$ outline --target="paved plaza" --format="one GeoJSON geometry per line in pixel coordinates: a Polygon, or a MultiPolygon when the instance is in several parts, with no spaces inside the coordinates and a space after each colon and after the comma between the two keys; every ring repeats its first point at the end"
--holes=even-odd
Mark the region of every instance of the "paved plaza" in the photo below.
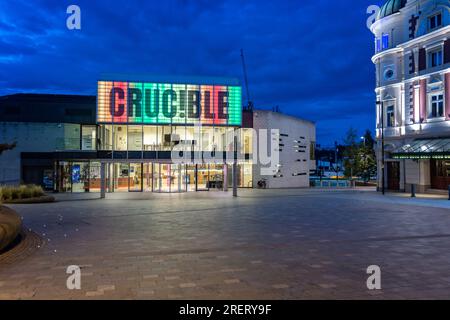
{"type": "Polygon", "coordinates": [[[239,190],[239,198],[233,198],[230,192],[205,192],[178,194],[110,194],[106,200],[99,200],[95,194],[61,195],[57,203],[10,206],[22,215],[27,231],[22,242],[11,251],[0,256],[0,299],[417,299],[450,299],[450,202],[443,199],[417,199],[388,195],[384,197],[371,190],[335,191],[301,189],[297,190],[239,190]],[[67,290],[66,285],[66,267],[76,264],[82,268],[81,290],[67,290]],[[367,275],[366,270],[369,265],[380,265],[382,290],[370,292],[366,286],[367,275]]]}

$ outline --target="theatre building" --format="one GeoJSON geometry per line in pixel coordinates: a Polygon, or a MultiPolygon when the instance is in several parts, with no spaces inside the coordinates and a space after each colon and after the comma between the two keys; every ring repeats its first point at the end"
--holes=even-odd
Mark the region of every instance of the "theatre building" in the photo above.
{"type": "MultiPolygon", "coordinates": [[[[0,97],[0,143],[17,143],[17,147],[0,155],[0,184],[34,183],[42,185],[48,190],[59,192],[99,192],[103,184],[105,192],[180,192],[225,189],[233,186],[250,188],[256,185],[252,175],[260,172],[258,165],[253,163],[255,135],[253,127],[254,111],[242,109],[241,89],[239,82],[233,79],[213,78],[189,78],[163,79],[115,75],[103,77],[98,83],[97,96],[33,94],[17,94],[0,97]]],[[[307,186],[311,167],[310,148],[315,139],[315,128],[313,123],[299,123],[303,139],[301,166],[297,163],[298,182],[286,186],[307,186]]],[[[279,176],[281,156],[270,177],[279,176]]],[[[276,152],[279,147],[277,135],[276,152]]]]}
{"type": "Polygon", "coordinates": [[[379,188],[383,182],[386,189],[409,192],[414,184],[417,191],[423,192],[433,189],[446,190],[450,184],[450,2],[446,0],[388,0],[382,7],[371,29],[375,36],[375,53],[372,60],[376,67],[376,107],[377,149],[379,188]]]}

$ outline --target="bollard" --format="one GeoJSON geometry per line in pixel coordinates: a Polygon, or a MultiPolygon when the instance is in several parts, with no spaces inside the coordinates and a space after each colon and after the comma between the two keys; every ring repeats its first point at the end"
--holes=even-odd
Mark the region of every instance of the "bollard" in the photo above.
{"type": "Polygon", "coordinates": [[[411,186],[411,197],[414,198],[416,197],[416,193],[415,186],[413,183],[411,186]]]}

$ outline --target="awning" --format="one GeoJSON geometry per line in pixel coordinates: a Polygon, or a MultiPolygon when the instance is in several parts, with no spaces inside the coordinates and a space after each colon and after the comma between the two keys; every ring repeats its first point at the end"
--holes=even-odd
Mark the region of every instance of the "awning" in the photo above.
{"type": "Polygon", "coordinates": [[[409,144],[406,144],[398,148],[391,152],[391,157],[395,159],[450,159],[450,138],[444,138],[442,139],[420,139],[416,140],[409,144]]]}

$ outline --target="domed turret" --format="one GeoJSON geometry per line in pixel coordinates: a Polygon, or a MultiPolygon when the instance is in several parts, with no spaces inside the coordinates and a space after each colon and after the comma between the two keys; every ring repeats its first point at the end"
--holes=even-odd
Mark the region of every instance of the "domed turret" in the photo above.
{"type": "Polygon", "coordinates": [[[388,0],[381,8],[379,13],[377,17],[377,20],[381,19],[396,13],[400,11],[400,9],[404,8],[407,2],[407,0],[388,0]]]}

